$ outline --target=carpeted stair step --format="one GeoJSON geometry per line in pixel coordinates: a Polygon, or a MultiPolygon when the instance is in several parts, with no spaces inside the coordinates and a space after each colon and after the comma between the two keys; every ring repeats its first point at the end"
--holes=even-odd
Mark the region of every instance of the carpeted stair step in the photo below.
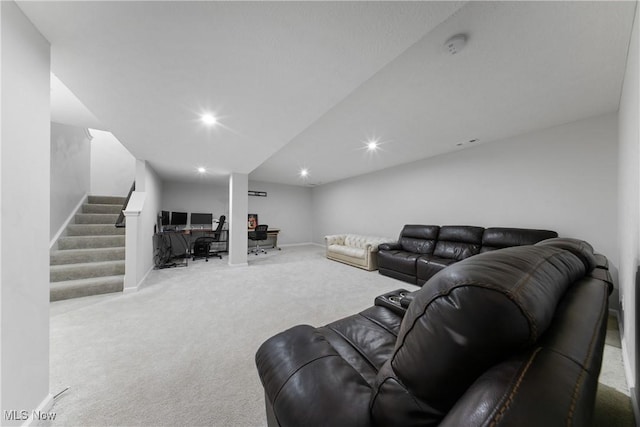
{"type": "Polygon", "coordinates": [[[84,204],[82,208],[82,213],[110,214],[115,214],[119,215],[122,209],[122,204],[115,205],[113,204],[84,204]]]}
{"type": "Polygon", "coordinates": [[[125,235],[125,228],[119,228],[112,224],[69,224],[66,229],[66,236],[92,236],[103,235],[101,236],[110,235],[125,235]]]}
{"type": "Polygon", "coordinates": [[[55,282],[50,284],[50,301],[56,301],[93,295],[103,294],[117,292],[122,292],[124,285],[124,275],[117,275],[111,276],[55,282]]]}
{"type": "Polygon", "coordinates": [[[107,204],[118,205],[122,206],[126,199],[125,197],[109,196],[105,196],[90,195],[88,198],[88,203],[93,204],[107,204]]]}
{"type": "Polygon", "coordinates": [[[97,248],[118,247],[125,247],[125,235],[119,236],[79,236],[63,237],[58,240],[58,250],[77,249],[97,248]]]}
{"type": "Polygon", "coordinates": [[[125,247],[111,247],[109,248],[100,248],[80,249],[62,250],[52,251],[50,255],[50,266],[79,263],[85,263],[106,261],[125,260],[125,247]]]}
{"type": "Polygon", "coordinates": [[[125,269],[125,260],[118,260],[116,261],[109,261],[74,264],[55,265],[50,267],[50,282],[57,282],[71,280],[109,276],[124,275],[125,269]]]}
{"type": "Polygon", "coordinates": [[[115,224],[118,218],[119,214],[107,214],[85,213],[80,213],[75,215],[75,224],[115,224]]]}

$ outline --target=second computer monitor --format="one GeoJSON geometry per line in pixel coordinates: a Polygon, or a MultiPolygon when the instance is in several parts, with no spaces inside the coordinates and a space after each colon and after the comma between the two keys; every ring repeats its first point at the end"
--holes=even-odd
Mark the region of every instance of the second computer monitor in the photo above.
{"type": "Polygon", "coordinates": [[[187,224],[187,213],[185,212],[172,212],[171,217],[171,225],[173,225],[177,226],[184,225],[183,226],[187,224]]]}
{"type": "Polygon", "coordinates": [[[210,213],[191,213],[191,224],[192,226],[197,225],[202,225],[211,226],[213,221],[213,215],[210,213]]]}

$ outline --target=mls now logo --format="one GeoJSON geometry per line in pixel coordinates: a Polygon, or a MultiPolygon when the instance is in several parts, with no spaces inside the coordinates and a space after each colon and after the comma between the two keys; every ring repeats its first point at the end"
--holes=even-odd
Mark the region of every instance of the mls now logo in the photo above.
{"type": "MultiPolygon", "coordinates": [[[[4,420],[9,421],[25,421],[29,419],[29,411],[23,410],[5,410],[3,414],[4,420]]],[[[51,412],[33,411],[31,415],[32,415],[33,419],[38,421],[45,420],[55,420],[57,414],[55,412],[51,412]]]]}

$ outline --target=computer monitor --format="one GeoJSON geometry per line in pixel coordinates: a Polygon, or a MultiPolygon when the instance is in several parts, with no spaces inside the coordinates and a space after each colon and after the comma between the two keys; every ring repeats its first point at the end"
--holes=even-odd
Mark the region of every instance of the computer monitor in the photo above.
{"type": "Polygon", "coordinates": [[[170,223],[170,215],[169,211],[161,211],[161,225],[169,225],[170,223]]]}
{"type": "Polygon", "coordinates": [[[192,226],[197,225],[206,225],[210,227],[212,225],[213,219],[213,215],[210,213],[191,213],[191,224],[192,226]]]}
{"type": "Polygon", "coordinates": [[[179,226],[180,225],[186,225],[187,223],[187,213],[185,212],[172,212],[171,215],[171,225],[179,226]]]}

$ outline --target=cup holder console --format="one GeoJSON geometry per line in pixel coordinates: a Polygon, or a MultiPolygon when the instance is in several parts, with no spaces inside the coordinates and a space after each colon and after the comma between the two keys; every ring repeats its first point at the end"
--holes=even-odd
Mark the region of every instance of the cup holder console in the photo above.
{"type": "Polygon", "coordinates": [[[389,309],[402,316],[406,313],[406,310],[410,301],[407,297],[411,292],[404,289],[399,289],[384,294],[379,296],[375,298],[374,305],[379,306],[385,307],[389,309]]]}

